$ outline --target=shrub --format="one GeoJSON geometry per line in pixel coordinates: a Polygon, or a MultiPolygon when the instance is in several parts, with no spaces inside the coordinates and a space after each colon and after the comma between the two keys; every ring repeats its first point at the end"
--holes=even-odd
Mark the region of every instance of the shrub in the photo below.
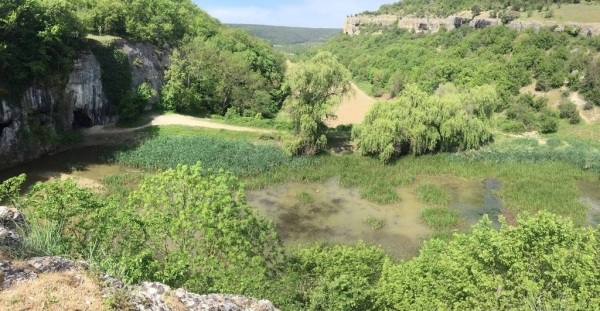
{"type": "Polygon", "coordinates": [[[578,118],[579,116],[579,109],[577,109],[577,105],[575,105],[572,101],[563,98],[558,105],[558,111],[560,111],[560,118],[563,119],[572,119],[576,117],[578,118]]]}
{"type": "Polygon", "coordinates": [[[314,202],[314,198],[309,193],[305,191],[301,191],[297,196],[298,200],[303,204],[310,204],[314,202]]]}
{"type": "Polygon", "coordinates": [[[294,284],[297,289],[297,300],[302,302],[301,310],[373,310],[373,302],[375,298],[371,289],[378,279],[386,256],[380,248],[366,245],[361,241],[355,246],[316,244],[295,250],[291,255],[288,273],[296,275],[298,279],[294,284]]]}
{"type": "Polygon", "coordinates": [[[502,310],[523,309],[531,300],[531,309],[543,310],[545,306],[554,306],[547,309],[583,310],[594,309],[600,302],[600,293],[597,279],[599,271],[596,250],[598,237],[594,229],[575,227],[571,221],[546,212],[541,212],[535,216],[525,215],[518,217],[518,226],[503,225],[499,231],[495,230],[487,217],[476,226],[471,234],[455,234],[450,242],[433,239],[426,242],[417,258],[398,264],[389,261],[385,262],[381,277],[375,290],[376,303],[375,310],[476,310],[502,310]],[[566,269],[556,262],[569,262],[569,266],[578,269],[566,269]]]}
{"type": "Polygon", "coordinates": [[[544,115],[541,119],[540,124],[540,131],[545,134],[554,133],[558,132],[558,121],[553,117],[544,115]]]}
{"type": "Polygon", "coordinates": [[[518,134],[522,133],[526,131],[526,129],[525,125],[521,122],[516,121],[512,120],[507,120],[502,123],[501,128],[502,130],[506,132],[518,134]]]}
{"type": "Polygon", "coordinates": [[[372,229],[373,230],[379,230],[384,227],[385,223],[385,219],[379,218],[373,216],[369,216],[363,220],[363,222],[369,225],[372,229]]]}

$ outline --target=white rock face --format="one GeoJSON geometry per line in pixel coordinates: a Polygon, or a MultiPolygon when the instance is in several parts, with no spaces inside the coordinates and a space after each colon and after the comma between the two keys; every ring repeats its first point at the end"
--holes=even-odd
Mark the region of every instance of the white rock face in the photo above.
{"type": "MultiPolygon", "coordinates": [[[[446,19],[436,18],[420,18],[404,17],[392,15],[359,15],[346,18],[344,24],[344,33],[351,35],[355,35],[360,34],[360,27],[364,25],[369,24],[384,26],[389,26],[398,20],[398,28],[410,30],[417,32],[436,32],[440,30],[443,25],[448,30],[466,26],[479,29],[502,24],[501,20],[496,18],[471,18],[456,16],[451,16],[446,19]]],[[[580,29],[579,36],[593,36],[600,35],[600,23],[584,23],[568,22],[564,23],[550,22],[528,22],[516,20],[509,23],[507,26],[520,32],[531,27],[537,31],[542,27],[556,26],[555,31],[559,32],[564,31],[565,27],[577,28],[580,29]]]]}
{"type": "MultiPolygon", "coordinates": [[[[0,170],[26,161],[35,159],[54,150],[57,146],[56,142],[49,139],[36,139],[40,132],[51,135],[74,127],[88,127],[107,124],[116,121],[117,117],[116,105],[106,98],[102,85],[100,64],[92,53],[84,51],[75,62],[66,88],[60,89],[56,86],[52,87],[37,85],[26,90],[21,98],[0,98],[0,170]]],[[[124,40],[118,40],[114,45],[127,53],[132,73],[132,83],[131,88],[134,92],[142,83],[147,82],[149,86],[157,91],[157,96],[151,101],[151,105],[158,101],[160,90],[164,83],[164,75],[168,62],[168,58],[164,52],[158,51],[150,45],[139,43],[134,44],[124,40]]]]}
{"type": "MultiPolygon", "coordinates": [[[[101,80],[101,68],[94,55],[90,53],[82,56],[75,62],[74,69],[70,76],[69,82],[66,89],[66,96],[70,106],[72,107],[73,113],[79,113],[78,118],[82,118],[79,122],[87,122],[89,126],[106,124],[114,121],[116,116],[116,108],[107,100],[103,91],[101,80]]],[[[73,123],[74,114],[70,114],[69,123],[73,123]]]]}

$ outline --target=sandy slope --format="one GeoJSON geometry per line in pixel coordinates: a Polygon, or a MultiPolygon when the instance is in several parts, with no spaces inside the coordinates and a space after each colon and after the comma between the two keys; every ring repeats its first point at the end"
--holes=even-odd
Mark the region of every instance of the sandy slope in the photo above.
{"type": "Polygon", "coordinates": [[[367,95],[366,93],[359,89],[356,85],[352,84],[355,95],[344,98],[336,113],[338,117],[336,120],[329,121],[328,125],[332,127],[342,124],[358,124],[363,122],[364,117],[369,109],[376,100],[367,95]]]}

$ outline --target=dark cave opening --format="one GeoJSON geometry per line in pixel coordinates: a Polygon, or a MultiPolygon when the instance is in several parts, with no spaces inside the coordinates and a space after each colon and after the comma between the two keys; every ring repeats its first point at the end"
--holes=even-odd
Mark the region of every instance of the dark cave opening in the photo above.
{"type": "Polygon", "coordinates": [[[73,129],[88,128],[93,126],[93,122],[91,118],[85,113],[82,111],[74,111],[73,114],[74,116],[72,126],[73,129]]]}
{"type": "Polygon", "coordinates": [[[12,125],[13,121],[14,120],[7,120],[9,121],[1,122],[0,123],[0,137],[3,132],[4,128],[10,127],[12,125]]]}

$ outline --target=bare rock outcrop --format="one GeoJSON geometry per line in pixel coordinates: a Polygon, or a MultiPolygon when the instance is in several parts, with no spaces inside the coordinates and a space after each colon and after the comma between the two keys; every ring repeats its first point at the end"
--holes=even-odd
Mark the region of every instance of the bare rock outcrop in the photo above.
{"type": "Polygon", "coordinates": [[[492,26],[502,25],[502,23],[500,19],[485,18],[474,18],[469,22],[469,26],[476,29],[481,29],[492,26]]]}
{"type": "MultiPolygon", "coordinates": [[[[441,18],[419,18],[405,17],[393,15],[359,15],[346,18],[344,25],[344,33],[351,35],[360,34],[360,27],[369,24],[384,26],[390,26],[397,20],[397,27],[401,29],[405,29],[417,32],[436,32],[443,28],[450,30],[466,26],[477,29],[481,29],[493,26],[502,25],[502,20],[495,18],[470,18],[462,16],[451,16],[445,19],[441,18]]],[[[568,22],[564,23],[550,22],[530,22],[515,20],[508,24],[509,28],[521,31],[532,27],[536,32],[543,27],[555,27],[555,31],[563,31],[568,27],[579,30],[578,36],[593,36],[600,35],[600,23],[586,23],[568,22]]]]}
{"type": "MultiPolygon", "coordinates": [[[[104,298],[117,290],[124,291],[130,297],[129,306],[135,310],[144,311],[166,311],[181,310],[198,311],[202,310],[229,311],[279,311],[269,300],[259,300],[238,295],[215,294],[201,295],[193,293],[181,288],[174,290],[164,284],[156,282],[145,282],[138,285],[126,286],[116,278],[106,275],[102,278],[105,289],[104,298]]],[[[0,288],[7,289],[27,281],[36,279],[45,273],[62,273],[75,272],[74,278],[82,278],[82,273],[89,268],[85,263],[78,263],[59,257],[34,257],[21,262],[0,261],[0,288]]]]}
{"type": "MultiPolygon", "coordinates": [[[[107,124],[115,121],[117,117],[116,105],[107,98],[103,89],[101,78],[102,71],[96,57],[89,51],[83,51],[75,63],[66,85],[36,85],[28,88],[20,97],[10,95],[0,99],[0,169],[38,158],[55,150],[58,146],[56,133],[75,127],[88,127],[107,124]]],[[[132,71],[132,90],[136,90],[142,83],[147,82],[158,94],[164,82],[164,72],[168,63],[168,58],[163,51],[159,51],[150,45],[141,43],[131,43],[125,40],[118,40],[114,45],[127,53],[132,71]]],[[[150,102],[156,103],[158,96],[150,102]]]]}
{"type": "Polygon", "coordinates": [[[381,26],[392,26],[396,24],[399,18],[398,16],[394,15],[359,15],[347,18],[344,27],[344,33],[352,35],[359,34],[360,32],[360,26],[368,24],[376,25],[381,26]]]}
{"type": "Polygon", "coordinates": [[[173,290],[168,286],[161,283],[153,282],[145,282],[141,284],[134,286],[130,289],[133,297],[132,301],[136,310],[145,311],[173,311],[171,305],[176,304],[191,311],[209,310],[222,311],[278,311],[270,301],[266,300],[258,300],[238,295],[230,295],[216,294],[200,295],[191,293],[184,289],[173,290]]]}

